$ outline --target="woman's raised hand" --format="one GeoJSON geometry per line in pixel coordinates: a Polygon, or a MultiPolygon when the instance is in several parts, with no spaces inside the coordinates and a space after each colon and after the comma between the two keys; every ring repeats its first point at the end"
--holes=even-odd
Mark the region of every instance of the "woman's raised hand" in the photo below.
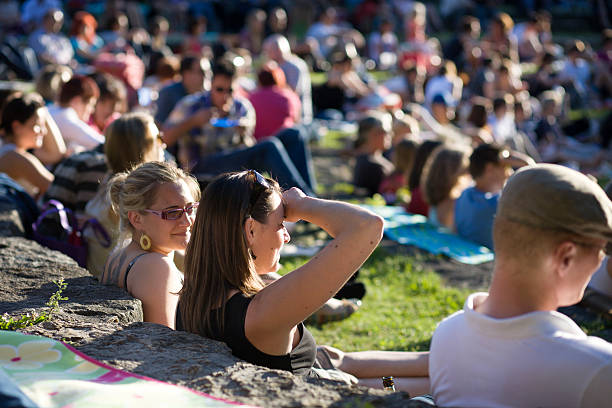
{"type": "Polygon", "coordinates": [[[304,201],[309,197],[298,188],[292,186],[292,188],[283,192],[282,196],[282,200],[284,207],[284,213],[286,221],[295,222],[301,219],[302,207],[304,201]]]}

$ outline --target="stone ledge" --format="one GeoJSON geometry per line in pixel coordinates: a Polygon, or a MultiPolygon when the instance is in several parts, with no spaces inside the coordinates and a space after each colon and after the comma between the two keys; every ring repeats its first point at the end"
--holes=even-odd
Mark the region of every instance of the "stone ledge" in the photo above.
{"type": "Polygon", "coordinates": [[[225,399],[267,407],[284,407],[373,406],[395,407],[418,406],[403,392],[392,393],[363,387],[345,385],[332,381],[297,377],[287,372],[259,367],[237,359],[224,344],[189,333],[174,331],[164,326],[142,322],[141,303],[119,288],[101,285],[84,269],[79,267],[71,258],[21,237],[0,237],[0,312],[17,317],[25,313],[41,309],[57,288],[52,281],[63,277],[68,284],[64,293],[69,299],[60,303],[61,307],[52,320],[20,330],[24,333],[39,335],[65,341],[91,357],[115,367],[159,380],[181,385],[225,399]]]}

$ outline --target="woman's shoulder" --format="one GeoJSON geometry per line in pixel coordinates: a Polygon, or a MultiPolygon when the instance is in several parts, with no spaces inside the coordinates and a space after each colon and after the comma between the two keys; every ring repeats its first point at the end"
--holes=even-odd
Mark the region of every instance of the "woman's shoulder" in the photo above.
{"type": "Polygon", "coordinates": [[[3,165],[2,167],[6,166],[11,168],[15,172],[19,172],[28,168],[35,167],[38,165],[42,166],[37,158],[32,154],[26,151],[22,151],[17,149],[15,145],[9,144],[11,145],[6,145],[0,148],[0,156],[2,159],[3,165]]]}
{"type": "Polygon", "coordinates": [[[155,252],[146,252],[136,255],[135,258],[138,257],[137,262],[134,263],[133,267],[134,273],[143,272],[146,274],[147,278],[160,278],[167,276],[171,273],[178,271],[178,270],[171,257],[155,252]]]}
{"type": "Polygon", "coordinates": [[[22,159],[23,155],[18,152],[14,144],[7,144],[0,147],[0,157],[5,165],[9,165],[9,162],[15,162],[22,159]]]}
{"type": "Polygon", "coordinates": [[[161,254],[154,252],[139,252],[131,250],[126,247],[115,251],[110,254],[105,266],[105,269],[101,279],[102,284],[113,285],[123,287],[123,283],[125,279],[125,274],[129,274],[130,280],[137,279],[146,279],[157,282],[161,279],[170,277],[173,272],[178,271],[170,258],[161,254]]]}

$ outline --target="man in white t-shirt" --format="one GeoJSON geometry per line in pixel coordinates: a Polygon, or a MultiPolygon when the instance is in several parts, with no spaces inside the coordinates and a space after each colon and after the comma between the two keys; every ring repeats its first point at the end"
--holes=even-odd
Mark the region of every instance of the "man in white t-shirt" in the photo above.
{"type": "Polygon", "coordinates": [[[57,124],[58,127],[69,151],[76,152],[92,149],[105,141],[105,137],[87,123],[93,111],[100,93],[99,88],[93,79],[80,75],[75,75],[67,82],[61,88],[58,100],[58,104],[50,107],[49,112],[57,124]]]}
{"type": "Polygon", "coordinates": [[[463,309],[441,322],[433,335],[429,365],[432,393],[438,407],[608,407],[612,400],[612,345],[602,339],[588,336],[568,317],[555,311],[558,307],[575,304],[581,299],[590,277],[600,265],[606,244],[612,240],[612,203],[600,187],[583,174],[558,165],[544,164],[525,167],[511,176],[502,192],[493,229],[496,263],[489,293],[475,293],[468,297],[463,309]]]}

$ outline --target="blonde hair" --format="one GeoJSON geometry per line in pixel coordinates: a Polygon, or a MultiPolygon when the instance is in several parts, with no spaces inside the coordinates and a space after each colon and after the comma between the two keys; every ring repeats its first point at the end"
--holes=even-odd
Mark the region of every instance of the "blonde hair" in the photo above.
{"type": "Polygon", "coordinates": [[[50,64],[41,69],[37,76],[35,86],[37,92],[47,101],[55,102],[58,99],[59,93],[63,85],[71,79],[73,72],[69,66],[50,64]]]}
{"type": "Polygon", "coordinates": [[[469,166],[469,154],[468,150],[462,147],[456,146],[441,145],[432,152],[425,165],[420,183],[424,196],[425,201],[431,206],[435,206],[448,198],[453,188],[462,174],[466,173],[469,166]]]}
{"type": "Polygon", "coordinates": [[[272,211],[272,196],[282,193],[279,186],[273,179],[266,179],[268,187],[264,188],[257,180],[254,173],[249,170],[238,173],[228,173],[220,175],[208,185],[204,192],[192,230],[192,235],[186,251],[184,284],[180,294],[179,310],[182,322],[186,331],[210,337],[216,335],[211,330],[216,325],[223,333],[224,327],[224,306],[231,290],[237,290],[247,296],[252,296],[262,289],[264,285],[255,268],[244,232],[244,221],[250,217],[261,223],[266,223],[268,216],[272,211]],[[261,189],[258,194],[256,189],[261,189]]]}
{"type": "MultiPolygon", "coordinates": [[[[169,183],[179,184],[182,180],[186,184],[195,201],[200,201],[200,190],[198,182],[194,178],[172,164],[164,162],[148,162],[139,165],[131,170],[117,174],[109,180],[106,191],[111,205],[111,210],[119,219],[119,232],[120,238],[128,238],[125,236],[134,232],[128,218],[128,211],[142,211],[150,207],[155,200],[159,188],[162,184],[169,183]]],[[[120,244],[124,239],[119,239],[120,244]]]]}
{"type": "Polygon", "coordinates": [[[560,244],[567,241],[585,241],[586,239],[568,231],[553,229],[544,229],[529,226],[505,219],[505,218],[496,217],[493,226],[493,237],[494,249],[497,261],[507,264],[529,267],[525,270],[530,270],[537,269],[544,256],[552,251],[560,244]]]}
{"type": "Polygon", "coordinates": [[[109,166],[112,173],[117,173],[124,172],[146,161],[155,146],[157,135],[152,135],[150,130],[154,120],[152,115],[142,112],[124,114],[112,122],[105,130],[105,139],[104,152],[109,166]]]}

